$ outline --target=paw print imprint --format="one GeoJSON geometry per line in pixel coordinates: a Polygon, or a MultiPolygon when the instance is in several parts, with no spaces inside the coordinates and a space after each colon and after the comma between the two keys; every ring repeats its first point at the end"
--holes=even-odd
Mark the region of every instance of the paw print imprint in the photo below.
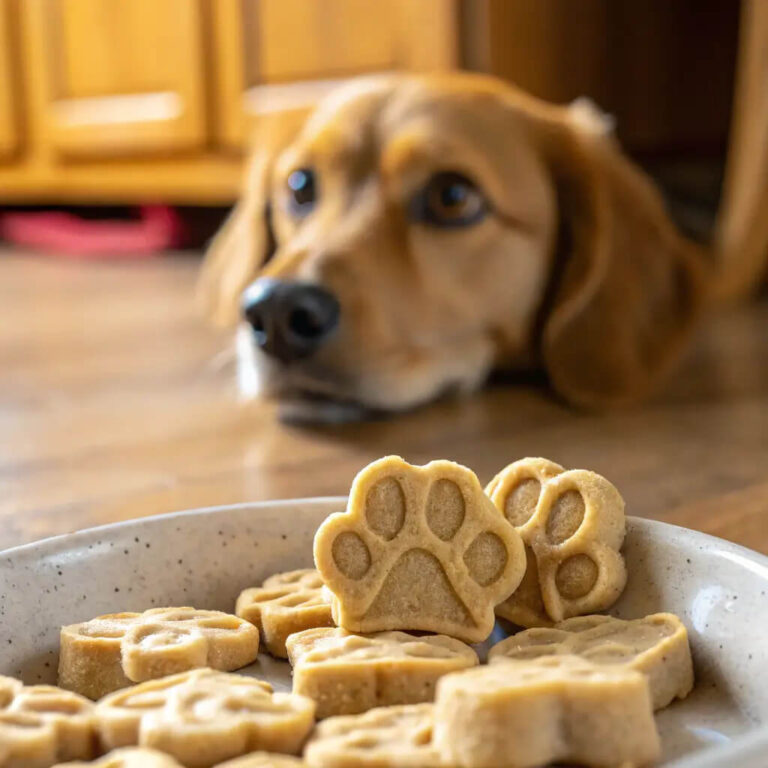
{"type": "Polygon", "coordinates": [[[314,724],[315,703],[302,695],[274,693],[268,683],[253,678],[206,669],[195,670],[150,681],[108,695],[95,706],[101,742],[109,749],[135,745],[158,749],[171,755],[188,768],[206,768],[227,759],[259,750],[296,754],[314,724]]]}
{"type": "Polygon", "coordinates": [[[643,673],[648,677],[654,709],[665,707],[675,698],[684,698],[693,688],[693,667],[686,628],[677,616],[667,613],[659,613],[633,620],[625,620],[603,615],[595,615],[570,618],[551,628],[535,628],[520,632],[494,645],[489,654],[489,663],[501,662],[507,659],[537,659],[547,656],[575,655],[596,664],[617,664],[643,673]]]}
{"type": "Polygon", "coordinates": [[[423,467],[414,467],[398,457],[387,457],[374,462],[359,473],[352,486],[347,511],[330,516],[318,530],[315,539],[315,562],[333,596],[333,614],[337,624],[353,632],[372,632],[391,629],[421,630],[447,634],[469,642],[480,642],[490,634],[493,624],[493,606],[516,589],[525,569],[524,549],[519,535],[509,526],[483,492],[475,475],[466,468],[448,461],[435,461],[423,467]]]}
{"type": "Polygon", "coordinates": [[[509,465],[491,481],[486,490],[496,506],[520,533],[526,546],[527,570],[519,590],[497,608],[497,614],[523,626],[546,626],[569,617],[595,612],[609,607],[620,595],[626,583],[626,567],[619,551],[625,535],[624,501],[615,487],[603,477],[587,470],[566,470],[553,462],[539,458],[526,458],[509,465]]]}
{"type": "Polygon", "coordinates": [[[63,627],[61,631],[61,650],[59,666],[59,684],[94,699],[131,684],[195,668],[208,667],[229,671],[240,668],[254,661],[258,653],[259,637],[258,629],[243,619],[218,611],[182,607],[150,609],[142,613],[124,613],[101,616],[83,623],[63,627]]]}
{"type": "Polygon", "coordinates": [[[338,766],[355,766],[359,768],[438,768],[443,765],[433,744],[432,738],[434,721],[432,703],[373,708],[362,714],[332,717],[318,724],[306,748],[305,757],[309,765],[338,766]]]}
{"type": "Polygon", "coordinates": [[[92,702],[76,694],[48,685],[25,686],[18,680],[0,676],[0,766],[26,766],[30,768],[46,768],[60,761],[93,758],[95,749],[95,723],[92,702]]]}
{"type": "Polygon", "coordinates": [[[319,627],[333,626],[330,598],[326,591],[320,574],[314,569],[304,569],[273,575],[265,580],[261,586],[244,590],[238,598],[235,611],[238,616],[254,624],[259,630],[266,647],[272,655],[281,658],[287,658],[286,640],[289,635],[304,630],[319,627]]]}

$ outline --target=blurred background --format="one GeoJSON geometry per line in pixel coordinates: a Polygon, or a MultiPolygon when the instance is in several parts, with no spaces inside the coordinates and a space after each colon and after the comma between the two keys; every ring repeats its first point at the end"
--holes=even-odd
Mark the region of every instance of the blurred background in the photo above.
{"type": "Polygon", "coordinates": [[[585,466],[603,472],[626,494],[632,512],[681,522],[768,550],[764,523],[768,485],[765,308],[760,302],[723,315],[708,329],[684,371],[648,406],[619,414],[579,415],[551,398],[538,383],[492,387],[475,399],[442,403],[388,422],[311,429],[279,424],[267,405],[238,403],[230,334],[208,329],[192,307],[193,282],[204,246],[237,196],[243,161],[253,126],[283,112],[307,109],[343,79],[375,71],[467,69],[495,74],[545,99],[563,103],[586,95],[614,117],[620,143],[658,182],[680,227],[705,243],[717,239],[763,250],[768,233],[753,223],[763,220],[768,120],[765,41],[768,37],[768,4],[753,0],[280,0],[0,0],[0,547],[96,523],[192,506],[272,497],[344,493],[359,466],[388,451],[415,461],[444,456],[466,462],[485,480],[515,457],[541,453],[569,466],[585,466]]]}

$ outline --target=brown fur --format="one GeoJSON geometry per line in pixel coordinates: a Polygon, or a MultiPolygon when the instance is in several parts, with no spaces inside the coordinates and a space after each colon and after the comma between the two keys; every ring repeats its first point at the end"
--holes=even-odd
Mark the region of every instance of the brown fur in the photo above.
{"type": "Polygon", "coordinates": [[[240,202],[210,248],[199,285],[211,316],[223,323],[237,320],[240,292],[257,276],[316,281],[334,292],[342,305],[341,332],[309,360],[287,370],[258,359],[262,391],[285,399],[313,393],[395,411],[436,397],[447,388],[473,389],[495,368],[544,367],[555,390],[573,404],[602,408],[642,398],[676,359],[702,308],[705,289],[705,258],[670,224],[657,191],[583,107],[558,107],[542,103],[497,80],[474,74],[371,77],[345,86],[320,105],[298,130],[278,131],[257,140],[240,202]],[[434,171],[458,170],[475,180],[494,208],[485,220],[469,228],[442,230],[409,221],[406,202],[434,171]],[[302,164],[316,167],[321,189],[317,209],[299,223],[284,209],[285,177],[302,164]],[[276,252],[265,265],[273,236],[276,252]]]}

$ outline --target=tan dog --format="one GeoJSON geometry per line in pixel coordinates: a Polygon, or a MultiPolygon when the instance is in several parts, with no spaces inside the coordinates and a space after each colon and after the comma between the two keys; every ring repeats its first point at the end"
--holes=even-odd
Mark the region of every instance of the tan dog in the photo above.
{"type": "Polygon", "coordinates": [[[555,390],[573,404],[602,408],[643,397],[676,359],[703,305],[705,258],[673,228],[650,181],[623,156],[595,111],[581,104],[561,108],[541,102],[496,79],[469,74],[373,77],[353,81],[324,100],[296,132],[261,137],[252,158],[241,200],[211,246],[200,282],[210,313],[219,321],[237,321],[242,305],[248,325],[241,327],[239,349],[246,388],[289,402],[307,402],[312,417],[344,416],[331,402],[387,411],[411,408],[450,390],[474,390],[493,369],[544,367],[555,390]]]}

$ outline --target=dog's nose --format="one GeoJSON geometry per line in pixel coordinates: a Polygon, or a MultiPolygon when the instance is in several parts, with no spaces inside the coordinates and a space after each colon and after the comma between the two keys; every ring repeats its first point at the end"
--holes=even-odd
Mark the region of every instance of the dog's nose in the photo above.
{"type": "Polygon", "coordinates": [[[266,278],[261,278],[250,285],[243,294],[242,307],[244,317],[251,327],[257,344],[267,354],[287,363],[310,355],[320,347],[338,326],[340,310],[339,303],[333,295],[324,289],[311,283],[284,281],[266,278]]]}

